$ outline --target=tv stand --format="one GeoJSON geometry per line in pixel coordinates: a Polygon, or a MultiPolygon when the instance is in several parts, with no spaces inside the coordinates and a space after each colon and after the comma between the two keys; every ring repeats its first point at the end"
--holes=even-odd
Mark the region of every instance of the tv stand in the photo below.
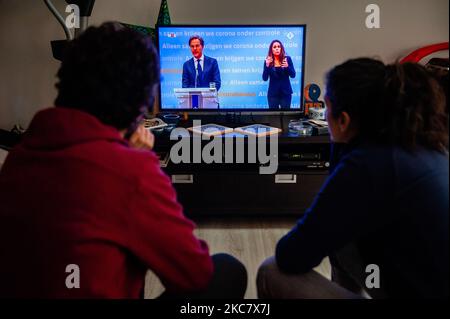
{"type": "Polygon", "coordinates": [[[240,112],[230,112],[225,115],[223,120],[224,124],[221,124],[221,125],[233,127],[245,126],[254,124],[259,123],[257,124],[262,124],[269,125],[269,123],[268,122],[264,123],[250,119],[249,118],[245,119],[242,118],[240,112]]]}
{"type": "MultiPolygon", "coordinates": [[[[328,175],[330,153],[329,136],[293,137],[285,133],[278,135],[278,169],[275,174],[264,175],[260,173],[261,163],[257,162],[231,163],[180,163],[176,164],[171,161],[163,169],[170,177],[177,192],[177,198],[183,206],[186,215],[192,218],[208,216],[281,216],[300,216],[309,207],[328,175]]],[[[171,147],[178,142],[169,140],[168,136],[157,136],[155,152],[170,152],[171,147]]],[[[244,126],[244,123],[237,125],[233,123],[221,123],[211,120],[211,122],[231,127],[236,126],[244,126]]],[[[224,145],[230,138],[236,144],[236,137],[223,137],[224,145]]],[[[186,128],[193,123],[181,123],[186,128]]]]}

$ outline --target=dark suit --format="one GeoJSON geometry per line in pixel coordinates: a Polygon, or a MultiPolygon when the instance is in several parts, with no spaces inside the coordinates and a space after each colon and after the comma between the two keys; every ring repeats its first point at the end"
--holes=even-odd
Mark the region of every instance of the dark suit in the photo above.
{"type": "MultiPolygon", "coordinates": [[[[217,60],[210,57],[204,56],[203,70],[202,70],[197,87],[210,87],[210,82],[214,82],[216,87],[217,91],[221,88],[221,82],[220,73],[217,60]]],[[[194,58],[192,58],[183,64],[182,85],[183,88],[192,88],[196,87],[196,70],[194,58]]]]}
{"type": "Polygon", "coordinates": [[[288,68],[274,67],[274,66],[268,68],[264,62],[263,80],[266,81],[270,78],[269,84],[268,95],[269,108],[274,109],[278,109],[281,105],[281,108],[290,108],[292,96],[293,91],[291,85],[289,77],[295,78],[296,74],[295,69],[293,65],[292,59],[288,56],[286,56],[288,64],[288,68]]]}

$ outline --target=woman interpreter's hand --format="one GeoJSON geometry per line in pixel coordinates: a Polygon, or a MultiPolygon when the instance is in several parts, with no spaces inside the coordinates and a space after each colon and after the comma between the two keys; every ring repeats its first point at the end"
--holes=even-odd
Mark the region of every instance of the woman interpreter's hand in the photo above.
{"type": "Polygon", "coordinates": [[[151,131],[145,128],[143,124],[141,124],[131,136],[129,140],[129,144],[132,148],[141,149],[152,150],[154,146],[155,140],[154,136],[151,132],[151,131]]]}
{"type": "Polygon", "coordinates": [[[288,58],[284,58],[284,59],[281,65],[282,68],[288,68],[289,66],[287,59],[288,58]]]}
{"type": "Polygon", "coordinates": [[[273,58],[270,56],[268,56],[265,61],[266,65],[266,67],[270,67],[270,66],[273,62],[273,58]]]}

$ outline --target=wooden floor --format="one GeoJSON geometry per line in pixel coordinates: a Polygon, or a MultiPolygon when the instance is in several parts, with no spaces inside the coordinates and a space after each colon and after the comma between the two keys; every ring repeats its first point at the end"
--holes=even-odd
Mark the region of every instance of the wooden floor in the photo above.
{"type": "MultiPolygon", "coordinates": [[[[200,238],[206,240],[210,248],[211,254],[222,252],[231,254],[243,262],[247,269],[248,275],[248,285],[245,298],[250,299],[257,298],[256,287],[256,275],[259,265],[268,257],[272,256],[277,242],[296,222],[296,218],[270,219],[255,218],[251,219],[231,219],[233,218],[205,220],[196,222],[198,227],[195,234],[200,238]]],[[[157,296],[164,290],[161,284],[155,275],[150,270],[146,276],[145,298],[153,298],[157,296]]],[[[325,259],[315,270],[328,278],[332,276],[328,259],[325,259]]]]}

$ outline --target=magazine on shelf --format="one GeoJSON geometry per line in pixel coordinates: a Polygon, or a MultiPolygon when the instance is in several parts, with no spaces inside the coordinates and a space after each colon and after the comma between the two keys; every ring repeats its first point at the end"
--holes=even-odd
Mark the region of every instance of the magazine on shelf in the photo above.
{"type": "Polygon", "coordinates": [[[233,132],[233,128],[211,123],[212,124],[207,124],[199,126],[189,128],[187,129],[193,132],[193,133],[206,135],[208,136],[212,136],[221,135],[233,132]]]}
{"type": "Polygon", "coordinates": [[[242,127],[235,128],[235,132],[236,132],[248,135],[256,136],[258,137],[271,135],[275,134],[279,134],[282,130],[278,128],[265,125],[261,124],[252,124],[254,125],[250,125],[242,127]]]}

